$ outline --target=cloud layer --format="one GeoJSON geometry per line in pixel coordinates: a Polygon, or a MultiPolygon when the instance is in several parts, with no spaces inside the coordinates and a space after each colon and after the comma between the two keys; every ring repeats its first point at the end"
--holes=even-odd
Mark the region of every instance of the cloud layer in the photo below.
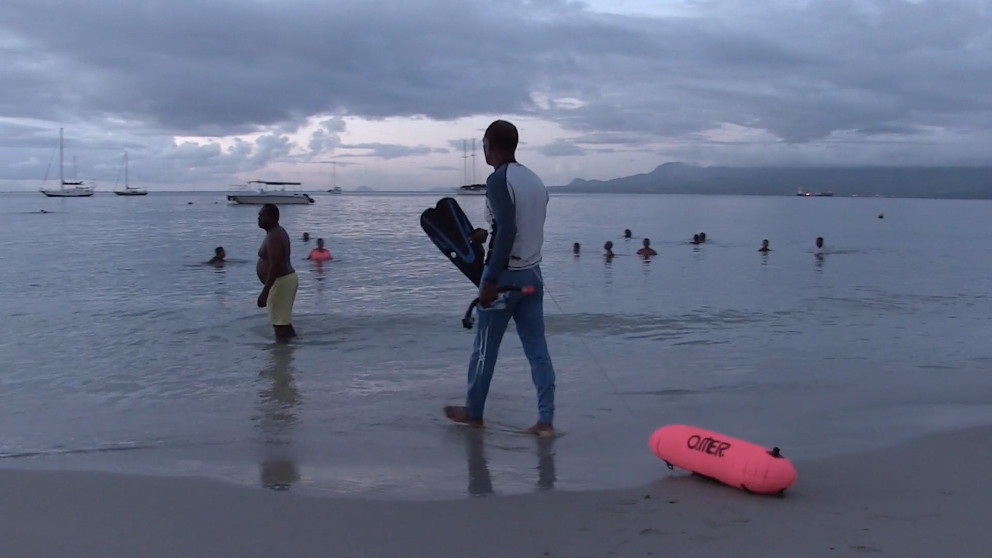
{"type": "MultiPolygon", "coordinates": [[[[611,151],[647,150],[657,157],[696,157],[715,163],[743,160],[774,163],[841,160],[856,151],[858,162],[909,163],[939,154],[948,163],[991,161],[974,143],[989,140],[992,122],[992,3],[978,0],[891,1],[841,0],[748,2],[734,0],[685,2],[678,14],[651,16],[609,13],[572,1],[419,0],[415,2],[300,0],[49,1],[4,0],[0,14],[0,179],[34,180],[58,125],[75,128],[78,145],[92,151],[133,147],[157,181],[181,183],[264,169],[274,163],[304,165],[332,155],[411,161],[411,168],[454,166],[448,137],[436,137],[432,124],[490,114],[543,120],[563,135],[525,146],[550,166],[595,151],[606,165],[611,151]],[[396,117],[423,120],[426,137],[405,143],[387,137],[348,141],[346,120],[372,122],[396,117]],[[181,143],[187,137],[224,139],[215,144],[181,143]]],[[[109,165],[114,153],[93,156],[109,165]]]]}

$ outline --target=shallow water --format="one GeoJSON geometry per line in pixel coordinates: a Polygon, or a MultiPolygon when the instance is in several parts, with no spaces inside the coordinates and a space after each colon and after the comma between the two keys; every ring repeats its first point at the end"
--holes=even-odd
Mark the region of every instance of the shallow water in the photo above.
{"type": "MultiPolygon", "coordinates": [[[[32,194],[0,195],[0,288],[3,321],[0,325],[0,467],[93,469],[167,475],[199,475],[300,492],[382,498],[442,498],[473,494],[621,487],[652,481],[668,472],[645,446],[650,431],[666,423],[690,423],[782,449],[792,459],[877,447],[920,434],[992,421],[989,291],[992,266],[984,248],[992,241],[990,202],[836,198],[613,195],[555,195],[550,201],[543,269],[549,295],[545,301],[549,342],[558,377],[556,424],[563,436],[542,442],[511,432],[534,422],[537,401],[513,327],[505,338],[486,414],[491,427],[482,434],[445,424],[439,408],[461,401],[473,334],[459,320],[475,290],[433,246],[419,227],[419,214],[442,194],[318,196],[313,207],[282,207],[284,227],[298,240],[304,230],[326,239],[335,260],[319,266],[301,260],[315,243],[294,242],[293,259],[301,280],[294,320],[301,337],[289,346],[276,345],[257,298],[254,256],[263,235],[256,225],[257,207],[229,206],[220,193],[155,193],[143,198],[48,199],[32,194]],[[203,264],[221,244],[233,261],[218,269],[203,264]],[[659,254],[647,263],[633,255],[645,235],[659,254]],[[618,256],[607,264],[600,255],[600,246],[612,238],[618,256]],[[812,251],[815,236],[824,236],[830,252],[818,259],[812,251]],[[698,231],[706,231],[709,242],[698,247],[686,243],[698,231]],[[755,250],[765,237],[774,251],[764,257],[755,250]],[[582,257],[570,254],[575,241],[583,243],[582,257]],[[620,239],[623,228],[633,229],[635,240],[620,239]]],[[[459,197],[472,220],[481,219],[483,197],[459,197]]]]}

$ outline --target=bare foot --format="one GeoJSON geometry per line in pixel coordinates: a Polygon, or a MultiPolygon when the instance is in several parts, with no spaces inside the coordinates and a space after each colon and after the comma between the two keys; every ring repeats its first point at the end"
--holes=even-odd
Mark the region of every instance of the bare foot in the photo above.
{"type": "Polygon", "coordinates": [[[444,409],[445,416],[452,422],[473,427],[483,427],[483,422],[480,418],[479,420],[471,419],[468,416],[467,408],[462,406],[445,406],[444,409]]]}
{"type": "Polygon", "coordinates": [[[540,421],[525,431],[526,433],[531,434],[542,437],[550,437],[554,436],[555,432],[553,426],[549,424],[541,422],[540,421]]]}

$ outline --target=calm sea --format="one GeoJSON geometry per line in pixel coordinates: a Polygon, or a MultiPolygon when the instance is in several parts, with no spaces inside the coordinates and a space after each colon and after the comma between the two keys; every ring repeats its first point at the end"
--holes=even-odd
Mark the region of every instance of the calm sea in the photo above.
{"type": "MultiPolygon", "coordinates": [[[[505,338],[486,413],[492,428],[481,434],[445,424],[439,409],[461,401],[474,331],[463,330],[459,320],[475,290],[435,248],[419,228],[419,214],[443,194],[318,196],[312,207],[283,206],[283,224],[296,240],[305,232],[325,238],[335,260],[320,267],[301,260],[314,243],[293,242],[293,259],[301,278],[295,313],[300,339],[287,347],[275,345],[263,310],[254,306],[260,287],[253,266],[262,232],[256,225],[257,207],[230,206],[221,193],[155,193],[143,198],[49,199],[32,193],[0,195],[0,467],[104,470],[159,475],[195,475],[307,493],[383,498],[443,498],[474,494],[622,487],[648,482],[668,474],[645,446],[651,430],[668,423],[691,423],[781,449],[788,458],[808,458],[887,445],[922,433],[992,422],[992,328],[991,202],[835,198],[614,195],[560,195],[550,200],[544,265],[549,343],[558,377],[558,439],[545,443],[510,432],[535,421],[536,403],[528,368],[512,326],[505,338]],[[203,264],[221,244],[233,261],[220,270],[203,264]],[[633,255],[646,236],[659,253],[648,263],[633,255]],[[824,236],[830,253],[819,259],[812,251],[815,237],[824,236]],[[600,248],[613,239],[617,258],[605,263],[600,248]],[[686,243],[700,230],[708,235],[702,247],[686,243]],[[774,251],[764,257],[755,250],[766,237],[774,251]],[[572,257],[572,242],[582,243],[581,257],[572,257]],[[634,240],[621,239],[624,228],[633,230],[634,240]]],[[[471,218],[481,222],[483,197],[459,198],[471,218]]]]}

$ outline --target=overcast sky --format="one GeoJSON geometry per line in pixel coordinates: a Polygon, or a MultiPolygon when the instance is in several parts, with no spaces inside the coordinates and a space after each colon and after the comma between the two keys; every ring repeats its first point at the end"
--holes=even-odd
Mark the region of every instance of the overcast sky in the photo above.
{"type": "Polygon", "coordinates": [[[668,160],[713,165],[873,164],[992,165],[992,1],[700,0],[391,0],[1,0],[0,5],[0,190],[38,188],[46,174],[58,177],[58,128],[65,127],[67,175],[76,156],[79,177],[112,188],[128,149],[132,184],[158,189],[223,189],[246,180],[297,180],[316,190],[331,186],[331,161],[336,161],[338,186],[398,190],[459,186],[463,180],[462,141],[478,140],[477,181],[489,174],[481,154],[481,133],[495,117],[513,121],[521,132],[518,158],[554,186],[576,178],[605,179],[645,172],[668,160]]]}

